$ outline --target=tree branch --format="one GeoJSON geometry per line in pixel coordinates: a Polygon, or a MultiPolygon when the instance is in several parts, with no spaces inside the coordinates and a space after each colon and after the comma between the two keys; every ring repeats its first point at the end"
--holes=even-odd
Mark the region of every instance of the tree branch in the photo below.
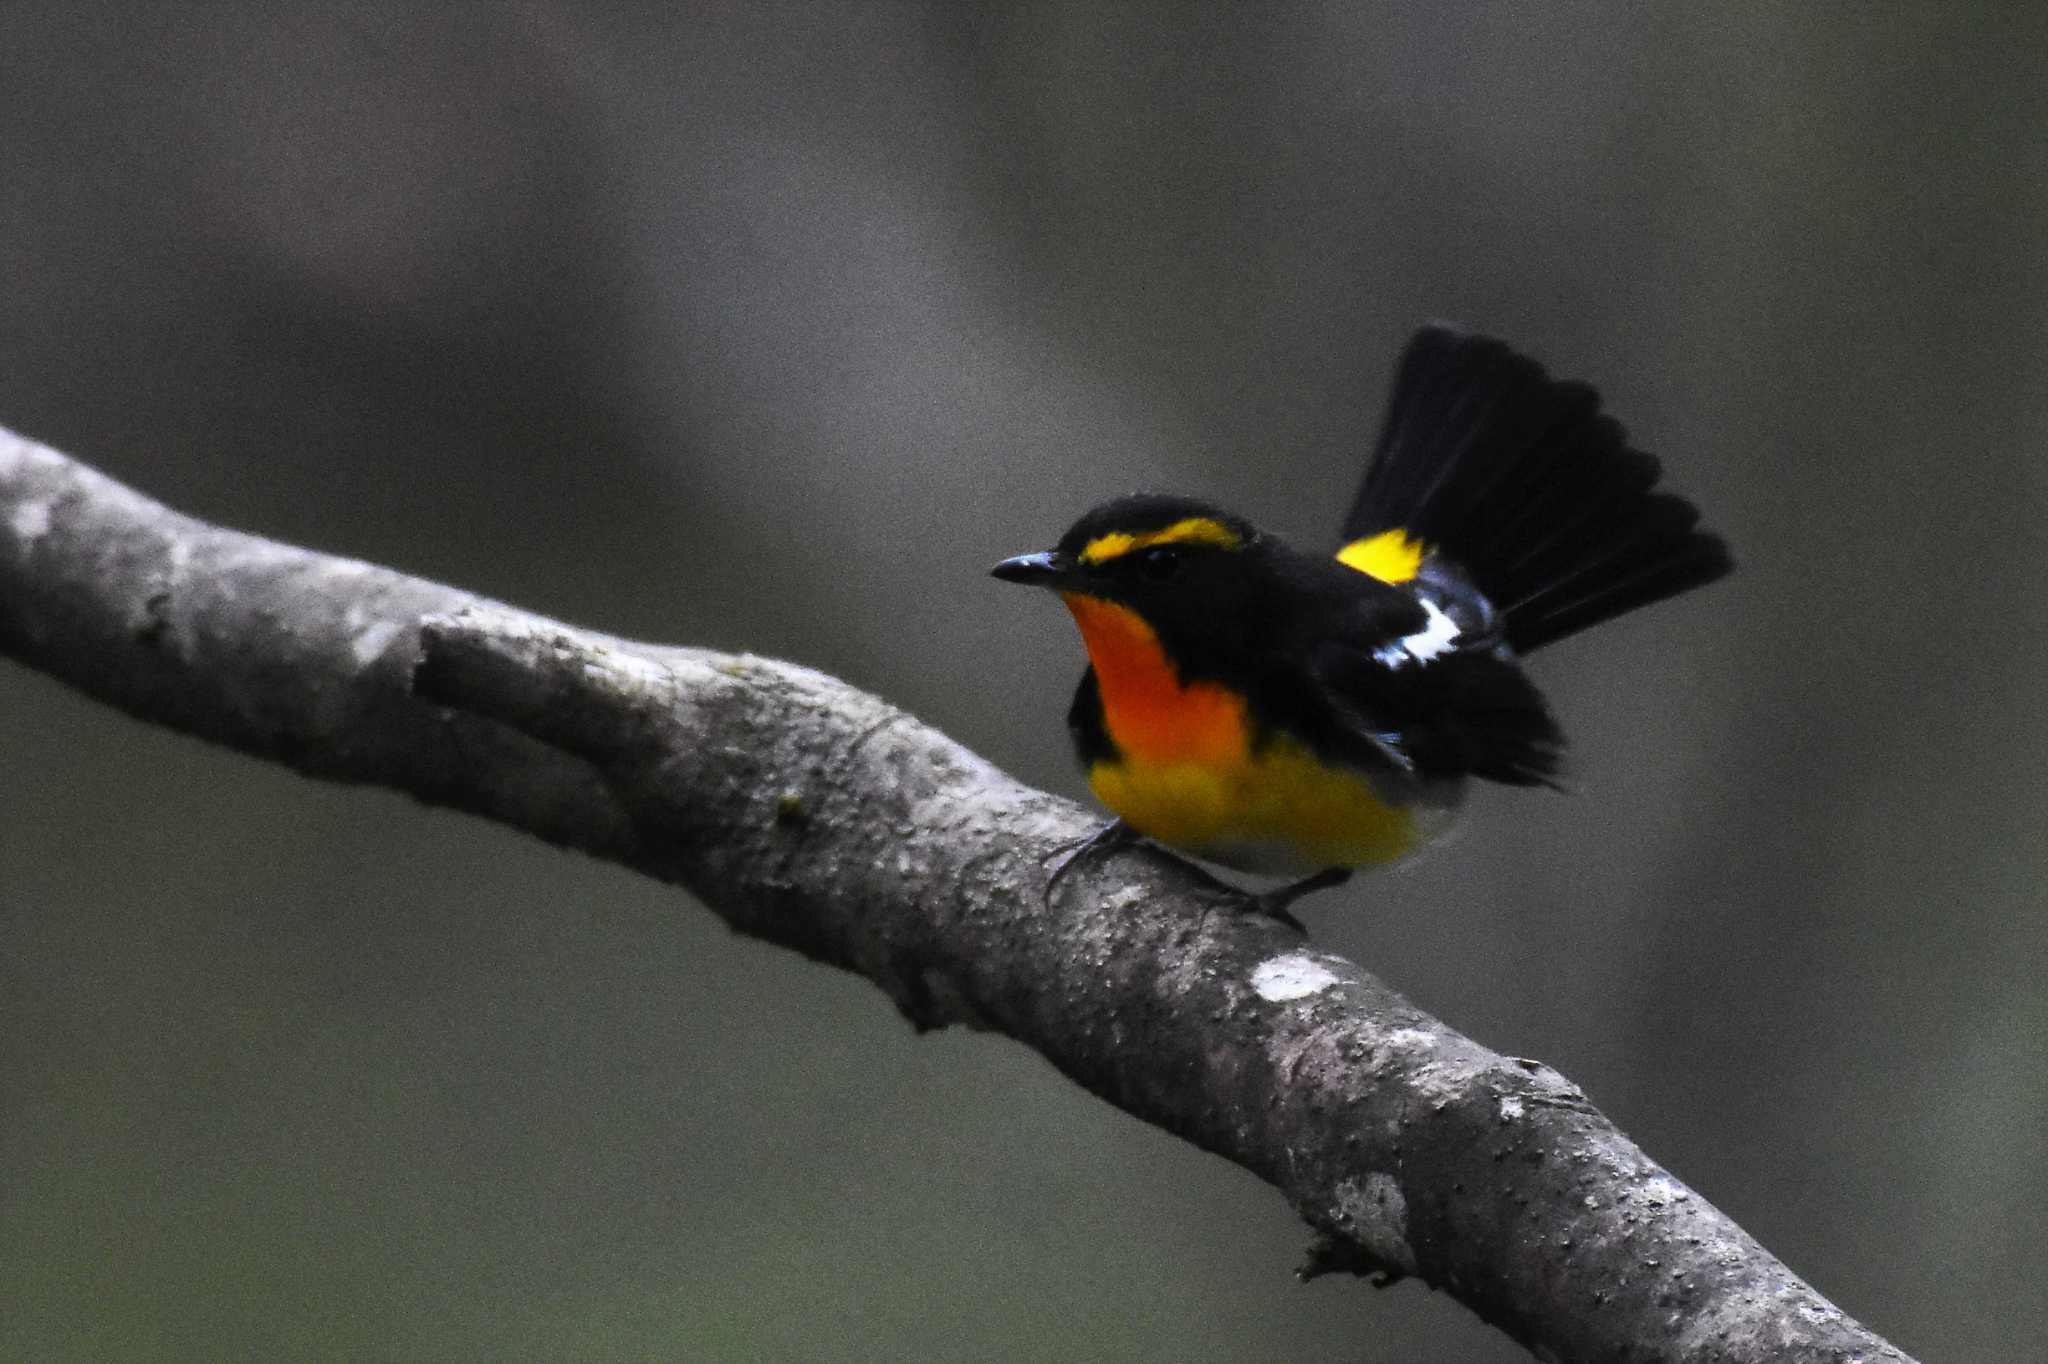
{"type": "Polygon", "coordinates": [[[380,784],[497,820],[684,886],[738,929],[871,978],[919,1028],[966,1022],[1025,1042],[1094,1093],[1250,1170],[1279,1189],[1317,1233],[1307,1271],[1413,1275],[1451,1294],[1548,1360],[1900,1361],[1906,1356],[1842,1314],[1719,1212],[1647,1158],[1554,1069],[1494,1054],[1430,1017],[1348,961],[1310,948],[1277,923],[1236,913],[1233,893],[1171,857],[1143,848],[1078,865],[1045,902],[1047,854],[1095,823],[1076,805],[1024,787],[904,712],[818,672],[771,660],[625,643],[377,567],[266,541],[185,518],[61,455],[0,429],[0,651],[132,714],[333,780],[380,784]]]}

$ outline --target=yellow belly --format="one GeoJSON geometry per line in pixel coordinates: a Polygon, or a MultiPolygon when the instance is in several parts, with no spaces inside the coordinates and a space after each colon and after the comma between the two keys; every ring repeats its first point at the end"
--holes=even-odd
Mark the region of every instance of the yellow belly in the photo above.
{"type": "Polygon", "coordinates": [[[1298,874],[1329,867],[1379,864],[1394,861],[1423,845],[1444,828],[1456,804],[1456,787],[1447,786],[1415,804],[1391,804],[1366,777],[1319,763],[1299,742],[1276,737],[1234,763],[1103,761],[1091,766],[1089,782],[1098,799],[1138,832],[1197,856],[1249,871],[1298,874]]]}

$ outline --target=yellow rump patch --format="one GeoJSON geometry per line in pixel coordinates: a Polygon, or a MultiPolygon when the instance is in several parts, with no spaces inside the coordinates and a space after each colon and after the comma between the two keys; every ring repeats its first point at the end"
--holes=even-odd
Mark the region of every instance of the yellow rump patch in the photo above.
{"type": "Polygon", "coordinates": [[[1094,538],[1080,551],[1079,560],[1087,564],[1099,564],[1139,550],[1165,544],[1205,544],[1232,550],[1242,547],[1242,538],[1221,522],[1209,517],[1189,517],[1155,531],[1138,533],[1110,532],[1094,538]]]}
{"type": "Polygon", "coordinates": [[[1389,584],[1407,583],[1416,577],[1428,549],[1422,541],[1411,538],[1405,530],[1396,528],[1347,544],[1335,556],[1348,567],[1389,584]]]}

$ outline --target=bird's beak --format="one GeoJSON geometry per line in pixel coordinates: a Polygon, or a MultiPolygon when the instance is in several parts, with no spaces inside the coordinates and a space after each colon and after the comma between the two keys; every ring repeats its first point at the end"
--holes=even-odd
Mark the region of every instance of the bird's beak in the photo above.
{"type": "Polygon", "coordinates": [[[1003,581],[1036,586],[1051,586],[1063,575],[1066,565],[1055,552],[1048,551],[1011,557],[1000,562],[990,570],[993,576],[1003,581]]]}

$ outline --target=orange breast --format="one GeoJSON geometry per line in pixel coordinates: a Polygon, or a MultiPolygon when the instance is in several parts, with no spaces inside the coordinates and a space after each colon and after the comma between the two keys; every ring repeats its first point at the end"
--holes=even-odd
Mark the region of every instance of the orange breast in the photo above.
{"type": "Polygon", "coordinates": [[[1183,683],[1152,630],[1141,617],[1126,608],[1091,597],[1070,593],[1061,595],[1077,623],[1096,673],[1108,732],[1128,761],[1149,765],[1190,764],[1214,768],[1231,768],[1247,760],[1250,744],[1244,701],[1226,689],[1209,682],[1183,683]]]}

